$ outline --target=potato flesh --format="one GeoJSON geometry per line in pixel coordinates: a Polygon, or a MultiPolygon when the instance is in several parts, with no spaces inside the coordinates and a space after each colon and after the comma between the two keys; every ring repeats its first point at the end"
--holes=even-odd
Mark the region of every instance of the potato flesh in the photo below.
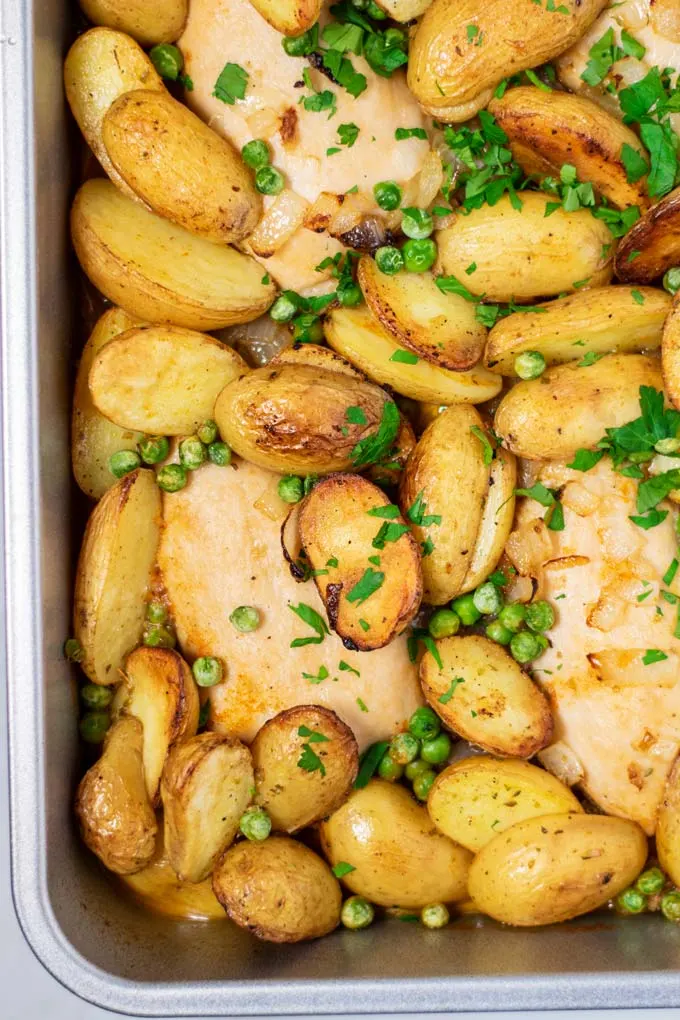
{"type": "Polygon", "coordinates": [[[484,503],[474,548],[460,590],[464,593],[475,588],[484,581],[495,568],[502,555],[505,543],[511,531],[514,518],[515,504],[515,492],[517,477],[517,464],[514,456],[502,448],[498,448],[490,466],[488,491],[484,503]]]}
{"type": "Polygon", "coordinates": [[[146,0],[80,0],[80,4],[89,21],[94,24],[120,30],[131,36],[141,44],[150,46],[166,42],[174,42],[181,33],[187,14],[188,0],[156,0],[151,4],[146,0]]]}
{"type": "Polygon", "coordinates": [[[121,876],[122,885],[131,897],[147,909],[161,915],[181,920],[204,921],[227,921],[226,913],[214,894],[211,881],[207,879],[200,883],[190,883],[179,880],[164,851],[161,831],[157,840],[155,855],[147,866],[133,875],[121,876]]]}
{"type": "Polygon", "coordinates": [[[318,18],[320,12],[321,0],[305,0],[301,3],[294,0],[287,0],[283,2],[275,0],[250,0],[254,7],[271,26],[278,32],[291,36],[300,35],[312,26],[318,18]]]}
{"type": "Polygon", "coordinates": [[[675,407],[680,407],[680,311],[677,303],[674,303],[665,323],[662,342],[662,364],[664,388],[670,400],[675,407]]]}

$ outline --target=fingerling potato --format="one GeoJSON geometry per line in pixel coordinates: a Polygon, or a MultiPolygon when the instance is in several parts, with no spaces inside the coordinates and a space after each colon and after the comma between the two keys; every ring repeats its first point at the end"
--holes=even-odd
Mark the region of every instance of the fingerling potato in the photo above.
{"type": "Polygon", "coordinates": [[[472,854],[438,832],[432,823],[425,808],[417,803],[405,788],[379,779],[372,779],[366,787],[354,791],[346,802],[321,825],[321,839],[325,855],[334,866],[342,862],[353,865],[353,870],[343,876],[343,882],[353,893],[363,896],[371,902],[384,907],[420,908],[431,902],[453,903],[467,898],[467,876],[472,854]]]}
{"type": "Polygon", "coordinates": [[[132,875],[121,876],[121,883],[134,899],[147,909],[159,914],[178,919],[209,921],[217,920],[226,921],[227,917],[221,905],[215,896],[210,878],[198,883],[191,883],[180,880],[171,866],[164,849],[161,828],[156,841],[156,850],[153,858],[147,866],[132,875]]]}
{"type": "Polygon", "coordinates": [[[585,208],[569,212],[560,207],[546,217],[547,196],[538,192],[520,192],[521,209],[514,209],[509,196],[503,196],[493,207],[486,204],[464,216],[458,214],[451,225],[436,232],[441,273],[463,280],[470,291],[493,302],[525,301],[572,292],[587,284],[592,287],[608,283],[612,275],[613,246],[611,233],[604,222],[597,219],[585,208]],[[465,270],[473,262],[477,267],[473,274],[466,278],[465,270]]]}
{"type": "Polygon", "coordinates": [[[76,576],[74,606],[74,634],[83,649],[82,668],[92,682],[105,685],[118,683],[125,655],[140,642],[143,630],[148,586],[158,547],[161,510],[160,492],[153,471],[139,469],[126,475],[108,491],[94,509],[88,521],[80,553],[76,576]]]}
{"type": "Polygon", "coordinates": [[[676,886],[680,884],[680,761],[676,760],[668,778],[661,803],[659,809],[655,835],[657,852],[660,865],[676,886]]]}
{"type": "Polygon", "coordinates": [[[168,754],[162,774],[160,789],[164,815],[164,841],[169,862],[180,880],[195,883],[201,882],[211,873],[218,857],[233,841],[238,831],[241,816],[251,800],[254,786],[254,774],[250,751],[236,739],[205,731],[175,745],[168,754]]]}
{"type": "Polygon", "coordinates": [[[481,635],[470,634],[442,639],[435,643],[441,663],[441,667],[430,650],[426,651],[420,663],[420,680],[425,698],[447,727],[472,743],[491,753],[510,757],[529,758],[549,743],[553,732],[553,718],[546,697],[502,646],[481,635]]]}
{"type": "Polygon", "coordinates": [[[131,36],[144,46],[152,46],[156,44],[175,41],[180,35],[187,17],[188,0],[156,0],[150,4],[147,0],[80,0],[80,5],[87,18],[95,25],[121,30],[131,36]]]}
{"type": "Polygon", "coordinates": [[[423,588],[420,552],[407,524],[381,490],[366,478],[350,474],[335,474],[317,483],[302,505],[299,517],[300,540],[328,615],[330,625],[349,647],[367,651],[384,646],[405,629],[419,611],[423,588]],[[368,562],[379,551],[379,567],[368,562]],[[393,513],[387,520],[380,514],[393,513]]]}
{"type": "Polygon", "coordinates": [[[650,284],[662,276],[669,269],[680,264],[680,186],[664,197],[643,215],[620,241],[615,260],[615,269],[618,279],[625,283],[638,284],[650,284]]]}
{"type": "Polygon", "coordinates": [[[432,0],[380,0],[378,6],[390,17],[395,21],[403,23],[410,22],[418,18],[426,11],[432,0]]]}
{"type": "Polygon", "coordinates": [[[680,306],[679,302],[674,302],[670,310],[663,329],[662,346],[662,357],[661,361],[662,367],[664,388],[671,402],[676,408],[680,407],[680,306]]]}
{"type": "Polygon", "coordinates": [[[119,308],[109,308],[98,320],[84,348],[80,360],[74,390],[71,429],[71,454],[73,473],[78,485],[84,493],[97,501],[117,481],[109,467],[109,459],[112,454],[121,450],[136,451],[138,442],[143,438],[142,433],[119,427],[107,419],[98,411],[91,397],[88,384],[88,377],[92,363],[104,345],[114,338],[140,324],[119,308]]]}
{"type": "Polygon", "coordinates": [[[289,943],[322,937],[336,928],[340,920],[341,897],[340,885],[327,864],[309,848],[286,836],[273,836],[260,843],[243,841],[228,849],[213,873],[213,886],[216,896],[234,923],[249,930],[258,938],[272,942],[289,943]]]}
{"type": "Polygon", "coordinates": [[[321,6],[321,0],[249,0],[255,8],[278,32],[288,36],[294,36],[301,35],[317,21],[321,6]]]}
{"type": "Polygon", "coordinates": [[[300,343],[285,348],[267,364],[274,366],[285,364],[305,365],[323,370],[339,372],[349,375],[357,379],[365,379],[364,375],[343,357],[329,348],[309,343],[300,343]]]}
{"type": "Polygon", "coordinates": [[[500,760],[480,756],[458,760],[439,774],[430,791],[427,806],[429,814],[437,829],[475,854],[496,836],[518,822],[547,814],[582,811],[580,803],[568,788],[548,772],[524,761],[500,760]]]}
{"type": "Polygon", "coordinates": [[[88,771],[81,781],[77,790],[75,807],[83,840],[109,870],[119,874],[129,874],[139,871],[149,863],[155,852],[157,827],[154,813],[148,798],[144,777],[142,758],[142,726],[135,718],[122,718],[113,724],[107,735],[101,757],[88,771]]]}
{"type": "Polygon", "coordinates": [[[517,479],[517,465],[514,455],[502,448],[497,448],[490,466],[488,488],[481,515],[477,537],[472,555],[460,589],[461,592],[471,591],[484,581],[494,569],[501,558],[505,545],[513,527],[515,504],[515,491],[517,479]]]}
{"type": "Polygon", "coordinates": [[[502,438],[503,444],[517,455],[531,460],[571,458],[577,449],[593,447],[603,436],[607,427],[618,427],[639,417],[639,389],[641,385],[662,389],[661,365],[656,358],[639,354],[610,354],[591,364],[568,363],[548,369],[539,379],[519,382],[503,399],[496,410],[494,428],[502,438]]]}
{"type": "Polygon", "coordinates": [[[191,434],[204,420],[212,418],[216,398],[224,387],[247,373],[249,367],[234,350],[212,337],[179,327],[165,326],[150,326],[130,329],[106,345],[93,360],[89,375],[89,388],[92,399],[100,413],[120,426],[148,434],[170,436],[191,434]]]}
{"type": "Polygon", "coordinates": [[[275,830],[292,833],[315,823],[339,807],[349,793],[358,769],[358,746],[352,731],[333,711],[318,705],[301,705],[279,713],[261,727],[250,748],[255,771],[256,801],[268,812],[275,830]],[[317,756],[323,767],[309,770],[298,764],[306,759],[305,744],[317,756]],[[314,733],[314,742],[309,741],[314,733]]]}
{"type": "Polygon", "coordinates": [[[130,90],[143,89],[165,92],[165,87],[149,58],[135,40],[123,32],[106,27],[96,27],[82,34],[72,45],[64,63],[64,77],[66,96],[73,115],[88,145],[114,184],[132,199],[137,197],[115,169],[102,140],[102,126],[105,114],[116,99],[130,90]]]}
{"type": "Polygon", "coordinates": [[[501,922],[518,926],[546,925],[566,920],[596,909],[615,897],[635,879],[644,866],[648,849],[646,837],[637,824],[625,819],[599,815],[559,813],[527,819],[512,826],[489,842],[476,856],[470,869],[469,884],[470,896],[481,911],[501,922]]]}
{"type": "Polygon", "coordinates": [[[109,181],[91,178],[82,186],[76,196],[71,213],[71,231],[74,247],[82,268],[91,281],[106,297],[126,310],[131,316],[158,323],[165,323],[196,330],[211,330],[256,319],[271,304],[275,291],[273,284],[263,283],[262,269],[254,260],[230,247],[206,241],[158,216],[124,195],[109,181]]]}

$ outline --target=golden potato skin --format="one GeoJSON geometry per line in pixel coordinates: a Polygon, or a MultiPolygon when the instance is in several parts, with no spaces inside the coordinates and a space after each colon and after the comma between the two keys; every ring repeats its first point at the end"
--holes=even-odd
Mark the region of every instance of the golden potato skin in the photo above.
{"type": "Polygon", "coordinates": [[[250,0],[258,12],[278,31],[287,36],[301,35],[317,21],[321,7],[321,0],[250,0]]]}
{"type": "Polygon", "coordinates": [[[680,305],[679,301],[674,301],[664,326],[662,341],[662,365],[664,389],[675,408],[680,408],[680,305]]]}
{"type": "Polygon", "coordinates": [[[373,903],[386,907],[420,908],[431,902],[457,903],[467,897],[467,875],[472,854],[436,831],[424,807],[418,804],[405,787],[373,778],[364,789],[354,790],[346,803],[321,825],[321,836],[324,853],[333,865],[343,862],[352,864],[355,870],[343,877],[343,882],[352,892],[363,896],[373,903]]]}
{"type": "Polygon", "coordinates": [[[84,13],[93,24],[123,31],[145,46],[152,46],[156,44],[175,41],[180,35],[187,17],[188,0],[119,0],[79,0],[84,13]]]}
{"type": "Polygon", "coordinates": [[[439,265],[443,274],[463,279],[471,292],[493,302],[526,301],[572,292],[583,286],[585,281],[592,287],[608,283],[611,278],[614,246],[609,228],[585,209],[568,212],[560,208],[545,217],[546,196],[538,192],[521,192],[522,209],[513,209],[509,196],[503,196],[495,206],[484,205],[464,216],[456,216],[453,224],[435,233],[439,249],[439,265]],[[464,271],[473,261],[478,267],[468,278],[464,271]]]}
{"type": "Polygon", "coordinates": [[[273,836],[260,843],[245,841],[237,843],[224,854],[213,873],[213,886],[215,894],[233,922],[263,940],[282,943],[291,943],[322,937],[335,929],[339,922],[342,896],[339,883],[328,866],[319,856],[302,844],[286,836],[273,836]]]}
{"type": "Polygon", "coordinates": [[[536,380],[518,382],[502,400],[496,411],[494,427],[506,447],[517,455],[531,460],[571,458],[577,449],[593,447],[605,433],[606,428],[620,426],[639,417],[639,386],[645,385],[661,389],[663,384],[659,360],[651,356],[635,354],[611,354],[588,366],[568,363],[549,368],[536,380]]]}
{"type": "Polygon", "coordinates": [[[358,746],[352,731],[333,711],[318,705],[302,705],[280,712],[261,727],[250,747],[255,770],[256,802],[266,809],[275,830],[293,833],[322,819],[338,808],[350,791],[358,770],[358,746]],[[318,769],[310,772],[299,767],[298,763],[308,738],[297,733],[302,726],[328,737],[328,741],[311,745],[324,765],[325,775],[318,769]]]}
{"type": "Polygon", "coordinates": [[[515,159],[528,174],[533,172],[532,162],[535,157],[549,165],[551,174],[557,177],[562,166],[566,163],[576,167],[579,182],[588,182],[615,207],[622,209],[634,204],[644,211],[650,204],[645,177],[634,183],[629,183],[625,166],[621,157],[622,148],[625,143],[646,159],[647,154],[637,135],[619,119],[588,98],[556,90],[547,92],[535,86],[522,86],[506,90],[502,98],[492,100],[488,108],[507,135],[515,159]],[[528,150],[529,160],[523,158],[528,150]]]}
{"type": "Polygon", "coordinates": [[[577,5],[569,5],[568,15],[552,11],[530,0],[515,0],[510,4],[505,0],[434,0],[425,13],[411,42],[407,84],[423,107],[441,121],[461,122],[473,116],[491,100],[494,90],[502,79],[552,59],[579,39],[607,4],[609,0],[583,0],[577,5]],[[479,31],[469,39],[467,29],[471,24],[479,31]]]}
{"type": "Polygon", "coordinates": [[[166,92],[146,90],[125,93],[111,105],[103,120],[102,137],[107,153],[116,170],[129,186],[154,212],[206,240],[224,244],[239,241],[255,229],[262,210],[261,198],[254,186],[252,175],[233,146],[210,128],[196,115],[166,92]]]}
{"type": "Polygon", "coordinates": [[[480,910],[499,921],[518,926],[531,926],[557,923],[583,914],[602,906],[633,882],[644,866],[648,851],[647,838],[637,824],[625,819],[580,813],[576,814],[552,814],[519,822],[494,838],[476,856],[470,869],[469,884],[470,895],[480,910]]]}
{"type": "Polygon", "coordinates": [[[147,795],[142,764],[142,726],[135,718],[123,717],[113,724],[106,738],[101,757],[88,771],[79,784],[76,796],[75,807],[83,840],[109,870],[122,875],[138,872],[149,863],[155,853],[157,825],[155,816],[147,795]]]}
{"type": "Polygon", "coordinates": [[[160,827],[156,842],[156,850],[154,856],[147,866],[132,875],[121,876],[121,884],[131,897],[147,909],[167,917],[197,921],[226,921],[227,917],[221,905],[215,896],[210,878],[198,883],[191,883],[180,880],[171,866],[164,848],[162,828],[160,827]]]}
{"type": "Polygon", "coordinates": [[[669,269],[680,264],[680,186],[663,198],[643,215],[620,241],[615,258],[615,271],[618,279],[625,283],[640,284],[650,284],[662,276],[669,269]]]}
{"type": "Polygon", "coordinates": [[[657,852],[661,866],[675,885],[680,885],[680,763],[677,759],[668,779],[662,802],[659,809],[655,836],[657,852]]]}

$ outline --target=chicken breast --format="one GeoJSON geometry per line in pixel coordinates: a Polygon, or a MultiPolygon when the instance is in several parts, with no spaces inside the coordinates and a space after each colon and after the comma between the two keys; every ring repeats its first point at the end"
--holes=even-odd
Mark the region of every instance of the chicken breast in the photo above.
{"type": "Polygon", "coordinates": [[[181,648],[190,659],[207,654],[219,657],[226,666],[226,679],[211,690],[211,728],[250,742],[262,724],[280,711],[301,704],[319,704],[333,709],[355,733],[360,749],[403,728],[411,713],[422,703],[416,668],[409,660],[404,636],[384,648],[368,653],[349,652],[333,632],[320,643],[291,649],[293,639],[314,637],[314,631],[289,608],[304,602],[327,619],[314,582],[296,583],[283,557],[280,540],[280,522],[254,504],[269,504],[274,476],[251,464],[240,461],[229,469],[208,464],[192,474],[186,489],[164,497],[164,524],[158,560],[171,603],[181,648]],[[229,621],[229,615],[240,605],[254,606],[261,612],[261,625],[253,633],[239,633],[229,621]],[[315,683],[325,667],[327,678],[315,683]]]}
{"type": "MultiPolygon", "coordinates": [[[[343,204],[354,208],[363,215],[383,217],[371,191],[377,182],[389,179],[403,184],[417,177],[430,150],[428,141],[412,137],[398,142],[394,136],[397,127],[425,127],[424,115],[408,89],[403,71],[396,71],[390,79],[376,75],[363,58],[350,54],[355,70],[367,76],[367,89],[356,98],[309,64],[308,59],[288,56],[282,48],[282,36],[272,28],[247,0],[192,0],[187,25],[179,42],[194,89],[185,97],[195,112],[240,148],[254,137],[268,141],[273,165],[285,176],[286,187],[311,208],[322,193],[344,196],[357,187],[343,204]],[[244,99],[229,105],[212,96],[218,76],[227,62],[240,64],[249,75],[244,99]],[[306,69],[316,91],[330,90],[336,97],[337,113],[306,111],[300,99],[311,94],[302,77],[306,69]],[[354,123],[360,131],[352,147],[340,143],[338,126],[354,123]]],[[[314,269],[324,257],[342,250],[342,245],[327,234],[300,226],[284,246],[269,258],[257,257],[281,286],[303,292],[316,285],[327,275],[314,269]]],[[[306,205],[288,202],[288,216],[293,205],[299,219],[306,205]]],[[[324,10],[320,20],[322,25],[332,19],[324,10]]],[[[265,217],[274,200],[265,198],[265,217]]]]}
{"type": "MultiPolygon", "coordinates": [[[[674,635],[679,608],[662,598],[661,590],[680,594],[680,574],[671,584],[661,580],[678,553],[671,503],[667,520],[648,532],[628,520],[635,512],[636,482],[614,472],[608,459],[586,474],[549,464],[539,477],[550,488],[564,486],[562,493],[566,529],[556,533],[539,526],[543,565],[539,573],[539,598],[546,598],[554,608],[558,619],[548,635],[552,645],[536,663],[536,676],[550,696],[555,714],[555,741],[561,740],[574,752],[584,770],[583,788],[605,812],[637,821],[649,835],[653,833],[666,779],[680,748],[680,641],[674,635]]],[[[538,519],[546,512],[536,501],[524,499],[519,507],[515,532],[510,541],[511,550],[529,542],[538,519]]]]}

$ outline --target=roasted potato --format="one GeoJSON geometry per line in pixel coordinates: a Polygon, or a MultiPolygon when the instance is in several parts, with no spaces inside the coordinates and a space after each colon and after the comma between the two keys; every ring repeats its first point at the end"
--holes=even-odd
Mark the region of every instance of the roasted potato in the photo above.
{"type": "Polygon", "coordinates": [[[676,760],[668,778],[662,802],[659,808],[655,835],[657,852],[661,866],[674,884],[680,886],[680,760],[676,760]]]}
{"type": "Polygon", "coordinates": [[[488,104],[496,87],[502,79],[550,60],[565,50],[581,36],[607,4],[609,0],[584,0],[560,14],[531,0],[516,0],[511,5],[505,0],[436,0],[428,7],[411,42],[407,84],[425,109],[442,121],[459,122],[467,120],[488,104]],[[471,24],[476,30],[473,34],[469,30],[471,24]]]}
{"type": "Polygon", "coordinates": [[[389,17],[398,22],[405,23],[410,22],[420,17],[430,5],[433,0],[380,0],[378,5],[389,17]]]}
{"type": "Polygon", "coordinates": [[[216,733],[204,732],[175,745],[168,754],[162,774],[160,790],[164,816],[164,841],[169,862],[180,880],[199,883],[210,874],[218,857],[233,841],[238,831],[241,816],[252,799],[254,784],[253,764],[249,750],[237,740],[216,733]]]}
{"type": "Polygon", "coordinates": [[[134,899],[146,908],[157,913],[181,920],[227,920],[225,912],[214,894],[210,878],[198,883],[191,883],[180,880],[171,866],[164,848],[161,827],[156,842],[156,850],[153,858],[147,866],[133,875],[121,876],[121,883],[134,899]]]}
{"type": "Polygon", "coordinates": [[[199,712],[199,697],[190,668],[178,653],[170,649],[141,646],[129,655],[125,663],[124,680],[127,696],[124,706],[125,713],[138,719],[143,725],[143,753],[144,771],[149,799],[156,806],[159,802],[159,786],[168,751],[176,741],[191,738],[197,731],[199,712]]]}
{"type": "Polygon", "coordinates": [[[172,324],[190,329],[211,330],[257,318],[272,302],[275,291],[273,284],[263,282],[262,269],[254,260],[227,246],[206,241],[161,218],[125,196],[109,182],[101,179],[90,179],[80,188],[73,205],[71,216],[71,234],[76,253],[83,269],[94,285],[107,297],[133,316],[149,321],[172,324]]]}
{"type": "Polygon", "coordinates": [[[475,313],[475,305],[459,295],[441,293],[431,273],[404,273],[388,275],[380,271],[372,258],[365,256],[359,262],[357,278],[370,309],[374,316],[397,343],[435,365],[457,371],[472,368],[480,359],[487,332],[486,328],[478,322],[475,313]]]}
{"type": "Polygon", "coordinates": [[[587,284],[592,287],[608,283],[612,276],[613,244],[609,227],[584,208],[569,213],[560,207],[547,217],[545,213],[548,197],[541,192],[521,192],[522,209],[513,208],[510,197],[504,195],[493,207],[486,204],[464,216],[457,215],[452,224],[435,233],[439,249],[439,266],[443,274],[465,279],[467,288],[473,293],[494,302],[525,301],[572,292],[587,284]],[[465,271],[474,262],[478,268],[467,277],[465,271]]]}
{"type": "Polygon", "coordinates": [[[109,457],[119,450],[136,450],[138,442],[143,438],[141,433],[119,427],[99,413],[92,400],[88,384],[88,378],[91,366],[102,347],[115,337],[139,324],[120,308],[109,308],[98,320],[83,350],[80,360],[74,390],[71,426],[71,455],[73,472],[77,483],[83,492],[98,501],[117,480],[109,468],[109,457]]]}
{"type": "Polygon", "coordinates": [[[414,400],[438,404],[481,403],[493,398],[500,390],[500,381],[480,366],[466,372],[453,372],[435,365],[406,350],[391,337],[366,307],[334,309],[325,319],[324,326],[326,337],[330,346],[377,383],[390,386],[399,393],[414,400]]]}
{"type": "Polygon", "coordinates": [[[225,388],[220,394],[214,407],[214,416],[224,440],[243,458],[264,468],[284,474],[341,471],[350,470],[357,465],[352,456],[356,444],[377,432],[388,397],[381,389],[362,379],[354,379],[344,371],[332,371],[301,364],[285,364],[257,369],[225,388]],[[357,419],[363,417],[363,423],[349,421],[347,415],[348,408],[355,408],[357,419]]]}
{"type": "Polygon", "coordinates": [[[423,589],[420,551],[406,523],[381,490],[366,478],[350,474],[335,474],[319,482],[303,502],[299,517],[300,540],[327,612],[330,625],[349,647],[367,651],[385,646],[411,622],[419,610],[423,589]],[[379,549],[379,568],[370,565],[369,559],[376,554],[379,549]]]}
{"type": "Polygon", "coordinates": [[[650,284],[662,276],[669,269],[680,264],[680,187],[669,193],[643,215],[620,241],[615,257],[615,269],[617,277],[624,283],[639,284],[650,284]]]}
{"type": "Polygon", "coordinates": [[[469,894],[479,909],[499,921],[518,926],[530,926],[557,923],[588,912],[602,906],[633,882],[644,866],[647,855],[647,840],[642,830],[630,820],[599,815],[561,813],[526,819],[512,826],[489,842],[476,856],[470,869],[469,894]]]}
{"type": "Polygon", "coordinates": [[[476,854],[497,835],[516,823],[526,819],[548,814],[582,811],[579,802],[569,788],[549,773],[524,761],[498,760],[481,756],[460,759],[439,774],[430,791],[427,807],[430,816],[438,830],[476,854]]]}
{"type": "Polygon", "coordinates": [[[262,201],[253,184],[253,176],[234,147],[209,127],[195,114],[164,91],[139,90],[123,94],[112,104],[105,115],[102,126],[102,138],[108,156],[120,177],[154,212],[206,240],[224,244],[239,241],[254,230],[261,213],[262,201]]]}
{"type": "Polygon", "coordinates": [[[676,408],[680,408],[680,302],[675,301],[667,317],[663,331],[662,346],[662,365],[664,389],[669,399],[676,408]]]}
{"type": "Polygon", "coordinates": [[[464,636],[449,637],[435,642],[440,664],[430,650],[426,651],[420,663],[420,679],[425,698],[447,726],[465,739],[491,753],[510,757],[529,758],[551,741],[553,730],[553,719],[546,697],[502,646],[482,635],[471,634],[464,636]]]}
{"type": "Polygon", "coordinates": [[[324,853],[334,866],[342,862],[352,865],[354,870],[343,876],[343,882],[352,892],[365,897],[371,902],[385,907],[420,908],[431,902],[459,902],[467,897],[467,877],[471,856],[469,852],[436,831],[424,806],[419,805],[405,788],[379,779],[372,779],[365,788],[354,791],[346,802],[320,827],[324,853]]]}
{"type": "Polygon", "coordinates": [[[89,679],[98,684],[116,684],[120,679],[120,671],[126,654],[140,642],[144,623],[147,589],[158,546],[161,508],[160,492],[153,471],[138,469],[122,478],[105,494],[90,516],[84,536],[77,568],[74,603],[74,633],[82,648],[84,656],[80,664],[89,679]]]}
{"type": "Polygon", "coordinates": [[[286,836],[273,836],[260,843],[246,841],[238,843],[227,851],[213,873],[213,886],[216,896],[234,923],[251,931],[257,937],[271,942],[290,943],[321,937],[331,932],[339,924],[341,903],[340,885],[325,862],[309,848],[286,836]]]}
{"type": "Polygon", "coordinates": [[[648,156],[637,135],[619,119],[590,99],[558,90],[546,91],[532,85],[508,89],[501,98],[492,100],[489,110],[508,137],[513,156],[525,172],[532,176],[558,176],[564,163],[575,166],[579,182],[588,182],[615,207],[622,209],[633,204],[645,210],[649,204],[646,176],[634,183],[630,182],[621,154],[624,144],[644,158],[648,156]]]}
{"type": "Polygon", "coordinates": [[[502,448],[497,448],[490,466],[489,483],[486,497],[483,507],[477,537],[460,590],[462,592],[471,591],[484,581],[493,570],[502,556],[504,547],[513,526],[515,503],[515,490],[517,478],[517,464],[514,456],[502,448]]]}
{"type": "Polygon", "coordinates": [[[626,286],[609,286],[578,292],[543,304],[535,311],[517,312],[499,320],[490,331],[483,360],[489,369],[507,376],[515,376],[514,360],[523,351],[539,351],[548,365],[591,358],[595,355],[649,351],[660,347],[663,325],[671,305],[670,296],[658,288],[643,288],[637,292],[626,286]]]}
{"type": "Polygon", "coordinates": [[[256,802],[266,809],[275,830],[292,833],[322,819],[338,808],[350,791],[358,770],[358,746],[352,731],[332,710],[318,705],[301,705],[279,713],[261,727],[251,746],[256,785],[256,802]],[[298,763],[305,754],[305,747],[310,748],[320,760],[323,767],[308,771],[298,763]],[[312,734],[319,734],[326,739],[308,743],[312,734]]]}
{"type": "Polygon", "coordinates": [[[129,874],[139,871],[149,863],[155,853],[157,825],[154,812],[149,801],[145,784],[142,757],[142,726],[135,718],[120,718],[109,730],[100,759],[90,768],[81,781],[77,790],[75,806],[83,840],[108,869],[119,874],[129,874]]]}
{"type": "Polygon", "coordinates": [[[329,348],[309,343],[300,343],[285,348],[268,363],[271,366],[287,365],[291,364],[308,366],[323,370],[339,372],[364,380],[365,376],[346,359],[329,348]]]}
{"type": "Polygon", "coordinates": [[[212,417],[216,399],[223,388],[248,372],[248,366],[234,350],[211,336],[173,326],[149,326],[130,329],[109,343],[94,357],[89,374],[89,394],[100,413],[119,426],[154,435],[188,435],[204,421],[212,417]]]}
{"type": "Polygon", "coordinates": [[[301,35],[317,21],[321,6],[321,0],[249,0],[255,8],[277,31],[289,36],[301,35]]]}
{"type": "Polygon", "coordinates": [[[175,41],[180,35],[187,17],[188,0],[140,0],[80,0],[80,4],[89,21],[96,25],[120,30],[131,36],[144,46],[175,41]]]}
{"type": "MultiPolygon", "coordinates": [[[[165,87],[151,61],[134,39],[123,32],[109,28],[97,27],[89,30],[77,38],[68,53],[64,67],[65,92],[73,115],[88,145],[115,185],[131,198],[136,198],[135,194],[116,171],[108,155],[102,139],[102,125],[105,114],[116,99],[130,90],[143,89],[165,92],[165,87]]],[[[103,7],[107,0],[99,0],[103,7]]]]}
{"type": "Polygon", "coordinates": [[[621,426],[639,416],[639,389],[642,384],[662,389],[661,364],[655,357],[635,354],[611,354],[588,366],[571,363],[551,367],[538,379],[520,382],[505,396],[497,408],[494,424],[495,431],[502,437],[503,444],[517,455],[531,460],[571,458],[577,449],[593,447],[603,436],[606,428],[621,426]]]}

